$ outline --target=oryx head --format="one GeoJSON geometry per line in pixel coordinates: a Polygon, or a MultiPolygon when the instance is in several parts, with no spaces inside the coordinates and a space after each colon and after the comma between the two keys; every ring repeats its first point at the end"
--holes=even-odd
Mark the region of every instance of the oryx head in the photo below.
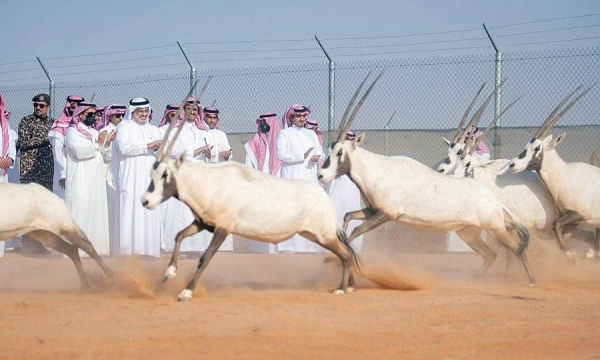
{"type": "MultiPolygon", "coordinates": [[[[156,154],[156,161],[153,165],[150,174],[151,181],[147,190],[143,195],[141,199],[142,205],[151,210],[155,208],[162,202],[173,196],[177,196],[177,187],[176,174],[184,161],[184,153],[177,159],[170,159],[170,154],[175,143],[184,126],[180,125],[172,138],[169,142],[168,148],[164,152],[164,146],[169,138],[171,132],[177,121],[174,120],[170,122],[161,144],[156,154]]],[[[183,112],[191,111],[199,101],[211,78],[208,78],[197,97],[190,103],[193,106],[185,106],[190,102],[186,100],[191,96],[196,86],[197,80],[194,84],[179,108],[183,112]]],[[[184,113],[181,117],[185,119],[188,114],[184,113]]]]}
{"type": "Polygon", "coordinates": [[[485,86],[485,81],[481,86],[469,105],[466,111],[462,117],[451,141],[443,137],[443,139],[448,146],[448,152],[447,157],[438,164],[436,169],[439,173],[446,174],[452,174],[456,173],[456,166],[460,160],[465,165],[468,161],[464,162],[467,150],[465,148],[466,143],[469,139],[471,129],[476,128],[478,123],[494,95],[500,88],[506,79],[505,78],[498,86],[479,107],[472,116],[464,131],[462,128],[476,101],[485,86]]]}
{"type": "Polygon", "coordinates": [[[508,105],[498,114],[494,117],[492,119],[483,131],[479,131],[475,126],[479,120],[485,108],[480,112],[476,121],[472,124],[470,124],[464,132],[466,136],[463,135],[464,142],[462,147],[457,154],[454,167],[451,171],[451,175],[458,177],[474,177],[474,168],[486,166],[490,163],[490,160],[479,157],[475,152],[480,142],[484,139],[489,131],[503,115],[507,111],[519,100],[523,97],[520,96],[508,105]]]}
{"type": "Polygon", "coordinates": [[[580,94],[574,98],[564,107],[565,103],[583,87],[579,86],[565,97],[553,110],[525,147],[524,151],[516,157],[511,160],[509,167],[516,173],[524,171],[539,171],[541,170],[545,152],[554,150],[555,147],[564,140],[565,132],[554,139],[552,134],[547,134],[557,122],[578,100],[590,90],[593,86],[588,87],[580,94]]]}
{"type": "Polygon", "coordinates": [[[350,115],[350,111],[364,84],[371,74],[369,73],[362,82],[357,90],[354,94],[349,104],[346,109],[342,119],[338,127],[338,135],[337,140],[331,143],[329,147],[329,152],[326,159],[318,173],[318,179],[323,182],[327,183],[342,175],[350,173],[351,167],[350,156],[360,145],[363,141],[365,136],[364,132],[359,135],[355,140],[347,140],[346,135],[353,121],[366,98],[382,75],[382,71],[373,81],[367,89],[358,103],[350,115]]]}

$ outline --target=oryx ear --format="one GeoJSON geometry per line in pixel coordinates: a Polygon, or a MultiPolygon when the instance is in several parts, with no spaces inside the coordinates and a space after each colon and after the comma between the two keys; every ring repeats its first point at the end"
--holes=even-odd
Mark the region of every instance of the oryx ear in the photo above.
{"type": "Polygon", "coordinates": [[[559,144],[562,143],[566,135],[566,133],[562,133],[553,140],[550,142],[549,147],[548,149],[550,150],[554,148],[559,144]]]}
{"type": "Polygon", "coordinates": [[[444,137],[442,137],[443,140],[449,147],[451,143],[449,140],[444,137]]]}
{"type": "Polygon", "coordinates": [[[175,165],[177,169],[181,166],[184,161],[185,155],[183,152],[176,160],[175,165]]]}
{"type": "Polygon", "coordinates": [[[356,148],[362,144],[366,135],[367,134],[363,131],[357,136],[353,143],[352,143],[354,148],[356,148]]]}

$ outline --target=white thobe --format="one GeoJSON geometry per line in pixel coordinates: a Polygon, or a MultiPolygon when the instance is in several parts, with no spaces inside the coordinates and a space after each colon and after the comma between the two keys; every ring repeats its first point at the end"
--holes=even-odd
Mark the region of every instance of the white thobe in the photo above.
{"type": "MultiPolygon", "coordinates": [[[[65,136],[66,165],[65,170],[65,202],[75,222],[85,233],[99,255],[109,255],[110,251],[108,220],[108,209],[105,180],[104,163],[110,160],[110,151],[106,151],[97,144],[98,134],[97,130],[88,127],[81,123],[79,124],[93,136],[91,140],[74,128],[67,129],[65,136]]],[[[80,256],[87,256],[86,252],[80,251],[80,256]]]]}
{"type": "MultiPolygon", "coordinates": [[[[118,227],[119,221],[119,214],[117,182],[119,167],[119,156],[112,156],[109,162],[104,164],[106,185],[106,189],[108,208],[109,234],[111,255],[115,255],[119,254],[120,245],[119,240],[119,231],[118,227]]],[[[109,135],[112,131],[116,131],[116,126],[110,122],[98,132],[100,133],[105,132],[109,135]]],[[[113,141],[107,151],[110,151],[113,155],[117,153],[115,149],[115,142],[113,141]]]]}
{"type": "MultiPolygon", "coordinates": [[[[328,192],[335,205],[337,215],[339,224],[343,224],[345,215],[346,213],[362,209],[361,204],[361,197],[359,189],[346,174],[342,176],[331,181],[328,192]]],[[[350,244],[358,253],[362,251],[363,236],[361,235],[350,244]]],[[[351,220],[348,226],[347,233],[348,237],[356,227],[360,225],[363,222],[359,220],[351,220]]]]}
{"type": "MultiPolygon", "coordinates": [[[[173,251],[175,238],[178,232],[182,230],[191,224],[195,218],[191,210],[187,205],[175,198],[171,198],[163,203],[162,216],[162,242],[166,251],[173,251]]],[[[184,153],[184,161],[189,162],[205,162],[206,160],[203,154],[194,155],[195,150],[206,145],[205,141],[209,136],[207,131],[197,128],[193,122],[186,122],[181,126],[184,126],[177,140],[174,145],[170,156],[173,158],[178,158],[184,153]]],[[[199,233],[184,239],[180,247],[180,251],[205,251],[212,239],[213,234],[206,230],[204,230],[199,233]]],[[[233,245],[232,236],[228,237],[218,250],[233,250],[233,245]]],[[[169,136],[171,140],[174,135],[175,129],[169,136]]]]}
{"type": "Polygon", "coordinates": [[[129,255],[134,254],[160,257],[160,209],[148,210],[141,204],[141,198],[148,188],[151,179],[150,172],[156,160],[154,151],[146,148],[148,143],[161,139],[159,128],[149,123],[139,124],[134,120],[124,120],[118,125],[115,141],[116,154],[119,158],[119,171],[117,179],[117,189],[119,193],[119,224],[114,225],[119,228],[120,255],[129,255]]]}
{"type": "MultiPolygon", "coordinates": [[[[8,133],[9,137],[9,144],[7,156],[13,160],[13,165],[9,169],[13,169],[17,161],[16,156],[16,144],[17,136],[16,132],[9,127],[8,133]]],[[[4,170],[0,168],[0,183],[8,183],[8,169],[6,174],[4,174],[4,170]]],[[[11,241],[9,240],[4,241],[0,241],[0,258],[4,256],[5,242],[11,241]]],[[[1,134],[1,126],[0,128],[0,152],[4,145],[3,140],[1,134]]]]}
{"type": "MultiPolygon", "coordinates": [[[[281,162],[281,177],[291,179],[304,179],[320,187],[317,177],[317,163],[310,160],[313,155],[320,155],[321,160],[324,155],[323,150],[314,131],[292,125],[292,126],[281,130],[277,139],[277,156],[281,162]],[[304,154],[310,148],[314,148],[305,159],[304,154]]],[[[278,251],[291,252],[323,252],[325,250],[317,244],[312,242],[297,234],[290,239],[278,244],[278,251]]]]}
{"type": "MultiPolygon", "coordinates": [[[[248,251],[258,253],[277,253],[277,248],[276,244],[266,243],[252,240],[248,240],[248,251]]],[[[258,170],[258,161],[256,157],[250,146],[250,141],[244,144],[246,151],[246,159],[245,164],[250,167],[258,170]]],[[[265,158],[262,172],[270,175],[270,165],[269,161],[271,156],[268,145],[266,147],[265,158]]],[[[274,176],[280,177],[280,171],[274,176]]]]}
{"type": "Polygon", "coordinates": [[[218,129],[210,129],[207,133],[208,135],[206,139],[206,144],[213,146],[211,153],[211,158],[206,160],[207,162],[214,163],[229,161],[233,160],[233,155],[229,156],[228,160],[222,159],[219,158],[219,153],[224,151],[231,150],[231,147],[228,141],[226,134],[222,131],[218,129]]]}
{"type": "Polygon", "coordinates": [[[65,197],[65,189],[60,187],[59,181],[66,178],[66,159],[65,140],[65,136],[60,132],[55,130],[51,130],[48,135],[48,138],[52,146],[54,159],[53,189],[53,192],[61,198],[64,199],[65,197]]]}

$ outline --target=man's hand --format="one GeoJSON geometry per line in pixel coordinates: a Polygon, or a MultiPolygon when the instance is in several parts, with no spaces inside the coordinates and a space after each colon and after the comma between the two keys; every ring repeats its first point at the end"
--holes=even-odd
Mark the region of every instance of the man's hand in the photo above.
{"type": "Polygon", "coordinates": [[[314,148],[315,147],[312,147],[308,149],[304,154],[304,159],[306,159],[314,148]]]}
{"type": "Polygon", "coordinates": [[[219,154],[219,157],[222,158],[227,161],[231,155],[232,154],[232,150],[231,149],[229,150],[224,151],[219,154]]]}
{"type": "Polygon", "coordinates": [[[161,140],[158,140],[151,142],[147,144],[147,148],[150,150],[152,150],[156,151],[160,146],[162,141],[161,140]]]}
{"type": "Polygon", "coordinates": [[[318,162],[320,158],[320,155],[313,155],[310,160],[313,162],[318,162]]]}
{"type": "Polygon", "coordinates": [[[101,132],[98,137],[97,143],[101,145],[103,144],[107,136],[107,132],[105,131],[103,132],[101,132]]]}
{"type": "Polygon", "coordinates": [[[11,160],[8,158],[0,158],[0,169],[7,169],[11,164],[11,160]]]}
{"type": "Polygon", "coordinates": [[[65,189],[65,179],[60,179],[59,182],[59,186],[63,189],[65,189]]]}
{"type": "Polygon", "coordinates": [[[112,130],[107,136],[106,144],[107,148],[114,140],[116,136],[116,131],[112,130]]]}

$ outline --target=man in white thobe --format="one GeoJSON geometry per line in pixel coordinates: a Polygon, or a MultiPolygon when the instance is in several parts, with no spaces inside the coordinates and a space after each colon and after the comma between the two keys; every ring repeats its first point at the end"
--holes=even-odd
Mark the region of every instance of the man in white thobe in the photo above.
{"type": "MultiPolygon", "coordinates": [[[[217,163],[230,161],[233,159],[232,150],[225,133],[219,129],[219,110],[214,107],[204,107],[201,115],[203,120],[202,122],[207,128],[207,137],[205,140],[205,145],[209,147],[210,152],[206,151],[201,153],[198,158],[208,163],[217,163]]],[[[233,235],[229,234],[223,242],[218,251],[229,251],[233,250],[233,235]]],[[[204,246],[203,250],[207,249],[213,234],[203,230],[200,234],[204,238],[203,243],[207,246],[204,246]]]]}
{"type": "Polygon", "coordinates": [[[53,192],[60,197],[64,199],[65,195],[66,161],[66,155],[64,147],[65,143],[65,133],[71,122],[74,110],[84,99],[84,98],[78,95],[71,95],[67,97],[65,105],[61,114],[54,122],[48,134],[48,138],[51,144],[54,158],[54,167],[53,192]]]}
{"type": "MultiPolygon", "coordinates": [[[[328,192],[335,205],[335,208],[340,226],[344,221],[344,217],[346,213],[362,209],[360,189],[352,181],[346,174],[331,181],[328,192]]],[[[362,251],[363,235],[359,235],[351,244],[357,253],[362,251]]],[[[348,237],[356,227],[360,225],[363,222],[359,220],[351,220],[348,226],[347,233],[348,237]]],[[[345,139],[351,141],[355,141],[355,133],[351,130],[347,132],[345,139]]]]}
{"type": "MultiPolygon", "coordinates": [[[[8,183],[8,169],[14,168],[16,157],[16,143],[17,135],[15,131],[10,128],[9,121],[10,113],[7,112],[4,101],[0,94],[0,183],[8,183]]],[[[0,257],[4,257],[5,241],[0,241],[0,257]]]]}
{"type": "MultiPolygon", "coordinates": [[[[110,160],[110,149],[103,146],[106,141],[107,135],[106,131],[100,134],[92,126],[95,122],[95,105],[82,100],[73,112],[72,122],[65,133],[65,151],[66,155],[65,202],[75,222],[85,233],[99,255],[109,255],[110,249],[108,218],[108,204],[107,200],[104,164],[110,160]]],[[[87,254],[80,250],[80,256],[87,256],[87,254]]]]}
{"type": "MultiPolygon", "coordinates": [[[[280,131],[277,140],[277,156],[281,163],[281,177],[289,179],[300,179],[308,181],[318,186],[317,173],[317,164],[324,156],[323,150],[315,132],[305,128],[306,116],[311,113],[307,107],[300,105],[292,105],[286,112],[283,120],[287,127],[280,131]]],[[[312,242],[297,234],[290,239],[278,244],[278,251],[283,252],[320,252],[325,251],[317,244],[312,242]]]]}
{"type": "Polygon", "coordinates": [[[130,255],[135,254],[156,257],[160,257],[160,211],[155,210],[151,211],[143,207],[140,199],[150,184],[150,171],[156,160],[155,152],[160,147],[161,139],[159,128],[148,122],[151,110],[149,100],[139,97],[131,100],[130,105],[123,121],[118,125],[115,141],[116,154],[119,158],[119,173],[117,179],[117,187],[119,194],[119,225],[120,255],[130,255]]]}
{"type": "MultiPolygon", "coordinates": [[[[109,163],[105,165],[105,172],[106,188],[108,207],[109,231],[110,245],[111,255],[118,255],[120,247],[118,223],[119,225],[119,215],[117,183],[119,167],[119,156],[111,156],[109,163]]],[[[99,133],[107,133],[103,147],[112,154],[116,154],[114,139],[116,135],[116,129],[126,113],[127,107],[121,104],[116,103],[108,105],[102,115],[101,122],[106,125],[99,130],[99,133]]]]}
{"type": "MultiPolygon", "coordinates": [[[[185,162],[204,162],[207,155],[210,156],[211,148],[205,144],[205,139],[208,137],[207,126],[200,123],[200,106],[194,98],[188,98],[184,107],[184,121],[178,121],[175,127],[184,126],[180,134],[173,146],[170,158],[178,158],[183,154],[185,162]]],[[[163,241],[165,245],[165,250],[170,252],[173,251],[175,238],[178,232],[190,225],[194,220],[194,216],[188,205],[173,197],[161,205],[164,207],[163,241]]],[[[199,233],[184,239],[180,247],[180,252],[197,252],[206,250],[212,238],[212,233],[204,230],[199,233]]],[[[178,129],[174,128],[169,135],[169,144],[178,129]]]]}
{"type": "MultiPolygon", "coordinates": [[[[281,163],[276,155],[276,145],[277,139],[280,129],[279,121],[275,113],[268,112],[260,115],[256,121],[257,131],[249,141],[244,144],[246,152],[246,165],[255,169],[280,178],[281,163]]],[[[277,245],[252,240],[248,240],[248,250],[252,252],[263,253],[276,253],[277,245]]]]}

